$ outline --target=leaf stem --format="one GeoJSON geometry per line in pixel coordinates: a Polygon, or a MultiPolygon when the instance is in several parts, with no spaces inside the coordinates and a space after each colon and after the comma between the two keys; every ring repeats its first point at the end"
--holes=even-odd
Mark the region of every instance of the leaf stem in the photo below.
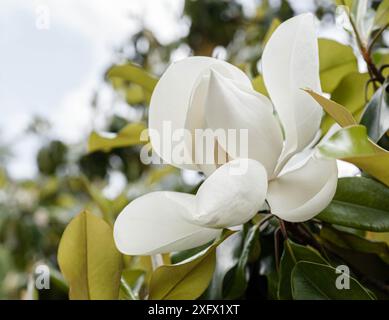
{"type": "Polygon", "coordinates": [[[120,287],[127,296],[132,300],[138,300],[133,292],[131,288],[123,278],[121,278],[120,281],[120,287]]]}
{"type": "MultiPolygon", "coordinates": [[[[371,52],[372,42],[369,46],[369,50],[368,48],[367,50],[361,39],[353,18],[348,13],[349,20],[355,35],[356,40],[362,56],[367,65],[368,69],[371,79],[375,79],[381,83],[382,84],[385,80],[384,76],[381,73],[377,68],[373,62],[371,58],[371,52]]],[[[373,83],[374,85],[375,87],[375,83],[373,83]]],[[[377,40],[372,39],[375,41],[377,40]]]]}
{"type": "Polygon", "coordinates": [[[285,240],[289,239],[288,238],[288,236],[285,223],[282,219],[279,219],[279,222],[282,233],[285,240]]]}
{"type": "MultiPolygon", "coordinates": [[[[260,229],[260,231],[264,230],[260,228],[264,226],[263,225],[275,216],[272,214],[270,214],[266,216],[261,220],[259,221],[258,226],[260,229]]],[[[264,227],[265,229],[266,227],[266,226],[264,227]]]]}

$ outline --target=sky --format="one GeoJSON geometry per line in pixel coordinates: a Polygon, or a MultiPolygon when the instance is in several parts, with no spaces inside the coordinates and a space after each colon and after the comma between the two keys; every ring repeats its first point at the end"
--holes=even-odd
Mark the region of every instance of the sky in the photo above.
{"type": "MultiPolygon", "coordinates": [[[[13,156],[7,167],[13,178],[33,178],[37,171],[35,160],[37,151],[44,141],[33,135],[22,135],[34,116],[41,116],[48,119],[52,125],[48,135],[52,138],[58,138],[69,143],[85,142],[88,135],[100,123],[91,107],[91,101],[94,90],[98,89],[107,102],[99,114],[103,118],[111,111],[109,101],[112,97],[112,90],[103,84],[103,73],[112,62],[114,50],[139,29],[142,24],[153,31],[162,44],[166,44],[186,34],[188,30],[188,23],[181,19],[184,0],[117,0],[113,1],[101,0],[1,0],[0,23],[0,140],[10,146],[13,156]]],[[[295,8],[300,12],[309,11],[312,7],[313,0],[294,1],[295,8]]],[[[255,11],[255,0],[241,0],[248,15],[255,11]]]]}
{"type": "Polygon", "coordinates": [[[53,124],[49,135],[53,138],[60,138],[70,143],[75,143],[86,137],[92,129],[93,115],[91,108],[91,101],[94,90],[102,85],[102,75],[112,61],[114,49],[118,47],[132,34],[136,32],[142,23],[153,30],[164,45],[186,33],[185,27],[176,22],[182,11],[182,1],[178,0],[117,0],[113,1],[99,0],[45,0],[36,1],[14,0],[2,0],[0,14],[0,139],[11,146],[14,156],[9,164],[9,170],[12,176],[18,178],[33,177],[36,172],[34,161],[38,147],[43,143],[33,135],[26,137],[21,134],[35,115],[46,117],[53,124]]]}

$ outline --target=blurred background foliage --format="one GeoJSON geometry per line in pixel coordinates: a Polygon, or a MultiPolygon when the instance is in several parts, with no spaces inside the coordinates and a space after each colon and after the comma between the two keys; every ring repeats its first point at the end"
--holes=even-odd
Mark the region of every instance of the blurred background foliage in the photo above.
{"type": "MultiPolygon", "coordinates": [[[[40,298],[55,299],[67,297],[67,288],[63,284],[59,274],[56,256],[59,241],[65,227],[76,214],[85,209],[101,216],[107,221],[111,221],[127,203],[139,195],[151,190],[166,189],[189,192],[194,190],[201,178],[189,172],[181,173],[173,167],[142,164],[139,157],[140,145],[128,146],[127,136],[129,121],[119,115],[114,115],[107,120],[106,131],[119,135],[124,143],[118,142],[115,148],[103,148],[105,139],[110,139],[96,132],[90,136],[88,144],[75,145],[67,145],[61,141],[50,139],[46,132],[50,124],[45,119],[35,118],[24,135],[40,135],[45,142],[37,154],[36,165],[39,169],[39,175],[32,180],[14,180],[9,177],[4,160],[12,161],[12,155],[8,151],[5,143],[0,144],[0,299],[31,298],[38,294],[31,289],[32,273],[36,264],[42,262],[50,266],[52,270],[52,289],[48,295],[44,290],[39,292],[40,298]],[[118,182],[125,187],[114,189],[118,182]]],[[[151,75],[159,76],[177,52],[194,55],[203,55],[219,57],[241,67],[254,79],[259,73],[258,63],[269,32],[277,21],[283,21],[296,14],[288,1],[258,1],[255,15],[247,17],[240,2],[223,0],[205,0],[201,1],[186,1],[182,18],[191,22],[187,36],[162,46],[151,30],[141,29],[115,51],[112,66],[106,71],[105,78],[117,97],[113,103],[126,102],[134,115],[134,123],[147,122],[147,106],[155,79],[151,75]],[[150,72],[149,78],[144,80],[145,74],[141,74],[133,79],[118,77],[114,66],[128,61],[137,64],[150,72]],[[151,87],[145,87],[142,81],[146,81],[151,87]]],[[[265,280],[258,275],[248,285],[248,294],[253,293],[253,297],[259,298],[272,297],[271,280],[274,274],[273,235],[270,229],[260,236],[268,239],[262,247],[261,271],[269,279],[268,292],[264,292],[266,286],[259,286],[265,280]]],[[[334,3],[330,0],[316,0],[315,13],[325,23],[334,24],[334,3]]],[[[97,89],[91,101],[92,106],[100,103],[99,91],[97,89]]],[[[244,239],[240,239],[236,246],[243,245],[244,239]]],[[[139,263],[144,270],[144,261],[139,263]]]]}

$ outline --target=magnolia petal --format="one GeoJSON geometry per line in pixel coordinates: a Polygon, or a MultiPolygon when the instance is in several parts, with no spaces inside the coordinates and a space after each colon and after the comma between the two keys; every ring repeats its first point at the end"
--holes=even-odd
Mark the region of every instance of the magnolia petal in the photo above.
{"type": "Polygon", "coordinates": [[[239,84],[223,76],[216,71],[211,71],[207,98],[205,104],[206,111],[205,119],[208,127],[214,130],[223,129],[224,136],[218,136],[218,141],[232,158],[249,158],[261,162],[266,169],[269,176],[273,173],[282,149],[283,141],[281,129],[279,124],[273,113],[273,108],[270,101],[264,96],[256,92],[250,87],[243,87],[239,84]],[[246,134],[240,131],[246,129],[246,134]]]}
{"type": "Polygon", "coordinates": [[[283,220],[291,222],[302,222],[312,218],[323,210],[330,202],[335,194],[337,183],[337,169],[336,160],[313,157],[302,166],[281,176],[274,180],[269,182],[267,200],[271,208],[271,212],[283,220]]]}
{"type": "Polygon", "coordinates": [[[206,83],[201,84],[205,78],[209,77],[209,71],[211,67],[217,70],[225,76],[247,85],[251,85],[250,81],[246,75],[239,69],[228,63],[217,59],[206,57],[191,57],[171,64],[158,82],[153,92],[151,99],[149,113],[149,132],[151,143],[155,152],[166,162],[181,168],[198,170],[198,166],[194,164],[192,145],[192,137],[188,136],[182,137],[177,130],[201,128],[204,121],[203,116],[204,108],[203,103],[206,92],[206,83]],[[179,160],[172,157],[172,149],[183,141],[185,149],[185,155],[179,160]],[[170,130],[166,130],[166,124],[170,125],[170,130]],[[179,136],[172,136],[175,134],[179,136]]]}
{"type": "Polygon", "coordinates": [[[315,91],[321,92],[319,73],[318,45],[317,41],[313,15],[309,13],[299,15],[286,21],[279,26],[272,35],[264,50],[262,58],[262,66],[264,81],[272,101],[283,125],[285,134],[285,144],[280,161],[279,170],[288,158],[308,145],[319,129],[322,113],[320,106],[305,93],[301,88],[310,88],[315,91]]]}
{"type": "Polygon", "coordinates": [[[262,206],[265,199],[267,188],[267,176],[266,171],[262,164],[257,161],[249,159],[238,159],[229,162],[219,168],[211,175],[207,179],[201,186],[196,194],[197,205],[193,222],[203,226],[218,228],[230,227],[242,224],[250,220],[262,206]]]}
{"type": "Polygon", "coordinates": [[[174,192],[152,192],[134,200],[122,211],[115,222],[114,229],[114,237],[117,248],[124,254],[131,255],[148,255],[190,249],[207,243],[220,235],[221,230],[205,228],[189,223],[188,219],[193,213],[196,201],[195,196],[189,194],[174,192]]]}
{"type": "MultiPolygon", "coordinates": [[[[228,162],[230,157],[229,156],[226,152],[220,145],[216,139],[215,138],[213,149],[214,149],[214,153],[211,157],[211,162],[205,162],[201,164],[199,162],[198,166],[200,171],[207,177],[211,175],[217,168],[224,164],[228,162]]],[[[197,148],[197,155],[199,150],[197,148]]]]}

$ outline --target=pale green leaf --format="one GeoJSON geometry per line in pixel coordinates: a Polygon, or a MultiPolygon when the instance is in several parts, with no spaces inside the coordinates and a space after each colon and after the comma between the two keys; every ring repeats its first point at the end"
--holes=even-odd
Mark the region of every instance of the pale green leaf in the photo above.
{"type": "Polygon", "coordinates": [[[147,141],[141,141],[141,136],[146,127],[143,123],[130,123],[117,133],[112,133],[100,134],[96,132],[92,132],[89,138],[88,143],[88,152],[102,151],[107,152],[115,148],[127,147],[130,146],[147,143],[147,141]]]}
{"type": "Polygon", "coordinates": [[[375,19],[374,21],[376,26],[381,27],[381,28],[385,26],[389,23],[389,0],[383,0],[378,7],[376,13],[375,19]]]}
{"type": "Polygon", "coordinates": [[[341,5],[345,6],[350,9],[354,6],[353,5],[354,0],[334,0],[335,4],[337,5],[341,5]]]}
{"type": "Polygon", "coordinates": [[[367,134],[366,127],[359,125],[354,125],[342,129],[337,132],[324,143],[319,146],[319,149],[322,154],[326,156],[343,160],[352,163],[361,169],[379,180],[388,186],[389,186],[389,152],[379,147],[368,138],[367,134]]]}
{"type": "Polygon", "coordinates": [[[177,300],[181,299],[186,300],[190,300],[198,298],[207,288],[211,280],[215,268],[216,258],[216,247],[227,237],[233,233],[229,231],[226,235],[203,252],[190,259],[174,265],[164,265],[156,269],[152,275],[150,285],[150,291],[149,298],[153,300],[177,300]]]}
{"type": "Polygon", "coordinates": [[[346,126],[357,124],[357,123],[353,116],[348,109],[339,104],[334,101],[328,99],[323,96],[316,93],[310,90],[305,91],[312,96],[323,108],[330,117],[336,120],[337,123],[343,127],[346,126]]]}
{"type": "Polygon", "coordinates": [[[278,18],[274,18],[271,23],[265,35],[263,42],[263,46],[267,45],[266,44],[269,40],[273,33],[278,27],[281,23],[281,22],[278,18]]]}
{"type": "Polygon", "coordinates": [[[269,97],[269,95],[264,82],[263,77],[262,75],[257,75],[252,81],[253,88],[258,92],[268,97],[269,97]]]}
{"type": "Polygon", "coordinates": [[[141,67],[132,63],[126,63],[128,64],[114,66],[109,69],[107,76],[111,79],[115,78],[119,78],[136,84],[140,86],[151,93],[156,85],[158,81],[158,79],[149,73],[141,67]]]}
{"type": "Polygon", "coordinates": [[[319,39],[319,49],[320,71],[320,78],[323,91],[331,94],[338,85],[343,77],[352,72],[357,72],[358,70],[357,60],[351,47],[339,43],[333,40],[325,39],[319,39]]]}
{"type": "Polygon", "coordinates": [[[72,220],[66,228],[61,239],[58,250],[58,263],[63,274],[69,285],[69,298],[73,300],[106,300],[117,299],[119,295],[120,278],[122,267],[122,257],[116,248],[113,237],[113,232],[111,227],[106,222],[90,213],[83,211],[72,220]]]}

